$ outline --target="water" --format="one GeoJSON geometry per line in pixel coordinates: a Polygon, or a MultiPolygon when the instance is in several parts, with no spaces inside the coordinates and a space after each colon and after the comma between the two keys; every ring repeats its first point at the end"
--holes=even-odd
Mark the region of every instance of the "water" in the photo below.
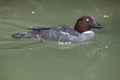
{"type": "Polygon", "coordinates": [[[89,0],[91,1],[85,0],[50,0],[52,1],[46,0],[0,0],[0,80],[119,80],[120,78],[119,73],[120,75],[120,43],[120,35],[119,37],[120,31],[119,33],[120,26],[119,22],[120,20],[119,16],[120,12],[119,5],[120,1],[118,0],[89,0]],[[80,17],[84,15],[90,15],[94,16],[97,20],[98,22],[102,24],[104,28],[100,30],[93,30],[96,34],[96,36],[91,40],[86,42],[73,44],[63,44],[55,42],[49,41],[45,43],[40,43],[38,39],[21,39],[23,40],[15,39],[11,38],[11,35],[17,32],[20,32],[25,31],[30,27],[45,27],[51,25],[57,25],[61,24],[74,25],[75,21],[80,17]]]}

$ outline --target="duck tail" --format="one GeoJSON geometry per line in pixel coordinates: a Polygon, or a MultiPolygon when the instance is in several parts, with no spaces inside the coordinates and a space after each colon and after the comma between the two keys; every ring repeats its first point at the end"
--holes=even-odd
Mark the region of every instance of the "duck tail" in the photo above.
{"type": "Polygon", "coordinates": [[[34,36],[34,35],[28,32],[24,32],[20,33],[17,33],[12,35],[12,37],[17,39],[28,38],[33,38],[34,36]]]}

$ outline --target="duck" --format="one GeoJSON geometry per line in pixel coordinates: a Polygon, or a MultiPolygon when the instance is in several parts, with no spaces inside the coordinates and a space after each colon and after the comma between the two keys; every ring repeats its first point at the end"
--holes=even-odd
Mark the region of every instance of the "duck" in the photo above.
{"type": "Polygon", "coordinates": [[[79,18],[76,22],[74,27],[67,25],[54,25],[46,27],[38,28],[29,28],[29,31],[17,33],[13,34],[12,37],[17,39],[30,38],[36,38],[40,39],[41,42],[44,42],[48,40],[52,41],[61,42],[68,42],[72,43],[81,42],[88,40],[89,40],[94,37],[95,33],[91,30],[93,28],[98,29],[102,28],[101,24],[99,24],[93,16],[83,16],[79,18]]]}

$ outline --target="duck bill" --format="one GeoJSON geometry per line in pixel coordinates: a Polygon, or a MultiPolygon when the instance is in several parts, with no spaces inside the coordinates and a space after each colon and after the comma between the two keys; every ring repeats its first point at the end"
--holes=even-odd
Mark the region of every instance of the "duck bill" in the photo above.
{"type": "Polygon", "coordinates": [[[91,28],[98,28],[98,29],[102,28],[102,25],[95,21],[93,21],[93,27],[91,28]]]}

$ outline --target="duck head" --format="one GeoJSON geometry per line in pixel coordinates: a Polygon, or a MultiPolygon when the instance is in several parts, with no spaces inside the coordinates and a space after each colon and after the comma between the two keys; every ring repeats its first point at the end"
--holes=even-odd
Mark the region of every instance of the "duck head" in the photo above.
{"type": "Polygon", "coordinates": [[[75,25],[74,29],[79,32],[81,33],[87,31],[88,31],[92,28],[97,28],[98,29],[103,27],[98,23],[97,22],[93,16],[82,16],[82,17],[78,19],[75,25]]]}

